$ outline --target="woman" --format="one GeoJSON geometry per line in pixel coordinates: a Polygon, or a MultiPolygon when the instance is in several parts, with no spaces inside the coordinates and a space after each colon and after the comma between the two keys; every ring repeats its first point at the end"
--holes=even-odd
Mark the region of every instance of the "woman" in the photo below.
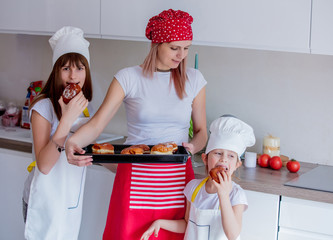
{"type": "Polygon", "coordinates": [[[53,68],[48,80],[40,94],[32,103],[30,107],[30,117],[33,140],[33,150],[35,162],[29,167],[31,171],[25,184],[23,196],[23,209],[25,224],[25,239],[65,239],[74,240],[78,238],[80,228],[82,209],[82,203],[86,170],[85,168],[79,168],[68,164],[63,147],[68,136],[73,131],[83,122],[87,122],[89,118],[82,113],[87,107],[89,102],[92,98],[92,88],[89,64],[89,42],[84,39],[82,30],[74,27],[64,27],[56,32],[49,41],[53,51],[53,68]],[[83,90],[66,105],[62,96],[64,88],[71,83],[78,84],[83,90]],[[36,167],[32,167],[36,163],[36,167]]]}
{"type": "MultiPolygon", "coordinates": [[[[207,139],[205,100],[205,89],[206,81],[198,70],[186,68],[186,60],[193,36],[191,26],[193,19],[188,13],[171,9],[149,19],[146,31],[146,37],[152,41],[150,52],[142,65],[123,69],[118,72],[110,85],[104,101],[94,117],[67,141],[66,150],[69,162],[75,165],[82,166],[90,165],[92,160],[90,156],[76,156],[73,152],[84,153],[83,148],[99,135],[117,111],[123,101],[125,105],[127,117],[128,138],[125,143],[130,145],[139,144],[153,145],[162,142],[174,141],[179,145],[183,145],[193,154],[199,151],[205,146],[207,139]],[[194,135],[190,143],[188,143],[188,130],[191,117],[193,121],[194,135]]],[[[182,192],[187,182],[194,178],[191,160],[184,164],[119,164],[118,166],[109,208],[108,216],[103,239],[139,239],[144,230],[148,228],[152,221],[159,218],[174,219],[180,219],[184,217],[185,209],[185,199],[182,192]]],[[[161,231],[158,239],[183,239],[184,235],[161,231]]]]}

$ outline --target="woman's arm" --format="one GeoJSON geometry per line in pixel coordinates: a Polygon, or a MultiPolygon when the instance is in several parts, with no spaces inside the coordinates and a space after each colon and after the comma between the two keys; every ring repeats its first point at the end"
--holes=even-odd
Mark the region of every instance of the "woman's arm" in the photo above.
{"type": "Polygon", "coordinates": [[[50,140],[51,132],[51,123],[34,110],[32,110],[31,121],[35,155],[38,168],[43,174],[48,174],[55,164],[59,158],[60,154],[56,146],[64,146],[65,141],[72,125],[82,112],[87,106],[88,102],[84,96],[81,91],[76,97],[71,100],[71,102],[66,105],[60,97],[59,103],[61,107],[62,115],[56,130],[54,134],[50,140]]]}
{"type": "Polygon", "coordinates": [[[197,153],[205,147],[207,140],[208,136],[207,138],[206,116],[206,96],[205,87],[203,87],[195,98],[192,105],[192,111],[193,133],[193,137],[189,144],[184,143],[183,146],[185,147],[193,154],[197,153]]]}
{"type": "Polygon", "coordinates": [[[82,147],[86,146],[94,141],[101,133],[115,114],[119,108],[125,96],[124,92],[122,88],[117,79],[114,78],[110,85],[107,93],[102,104],[99,108],[95,115],[91,118],[89,122],[84,125],[74,134],[70,137],[66,143],[66,153],[69,163],[80,166],[90,165],[92,160],[90,156],[82,156],[74,155],[75,151],[81,154],[85,153],[82,147]]]}

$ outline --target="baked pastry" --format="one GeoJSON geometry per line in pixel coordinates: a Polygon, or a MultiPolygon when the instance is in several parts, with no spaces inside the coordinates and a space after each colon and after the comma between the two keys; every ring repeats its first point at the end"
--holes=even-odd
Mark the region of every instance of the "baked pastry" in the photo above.
{"type": "Polygon", "coordinates": [[[144,144],[139,144],[141,145],[135,145],[125,148],[121,151],[121,154],[148,154],[150,153],[150,149],[149,146],[148,146],[144,144]]]}
{"type": "Polygon", "coordinates": [[[218,166],[216,167],[211,169],[209,173],[212,179],[218,183],[220,183],[219,179],[217,175],[218,172],[222,173],[223,171],[227,171],[228,169],[226,167],[222,166],[218,166]]]}
{"type": "Polygon", "coordinates": [[[160,143],[156,145],[154,145],[151,149],[151,154],[173,154],[174,146],[172,144],[164,143],[160,143]]]}
{"type": "Polygon", "coordinates": [[[67,104],[69,103],[72,98],[74,98],[81,90],[81,86],[80,88],[79,84],[71,83],[69,84],[68,84],[64,90],[62,95],[64,103],[67,104]]]}
{"type": "Polygon", "coordinates": [[[171,141],[172,142],[167,142],[163,144],[170,145],[173,147],[173,153],[176,153],[178,149],[178,146],[175,142],[171,141]]]}
{"type": "Polygon", "coordinates": [[[92,152],[95,154],[114,154],[114,146],[112,144],[108,143],[104,143],[98,144],[97,143],[92,146],[92,152]]]}
{"type": "Polygon", "coordinates": [[[142,148],[138,147],[126,147],[128,148],[124,148],[121,152],[121,154],[132,154],[136,155],[139,154],[143,154],[144,152],[144,150],[142,148]]]}

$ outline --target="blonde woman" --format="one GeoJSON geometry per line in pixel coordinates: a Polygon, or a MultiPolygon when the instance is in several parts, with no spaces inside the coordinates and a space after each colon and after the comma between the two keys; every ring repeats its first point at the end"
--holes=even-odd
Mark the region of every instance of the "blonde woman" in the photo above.
{"type": "MultiPolygon", "coordinates": [[[[205,89],[206,81],[198,70],[186,67],[186,60],[193,36],[191,26],[193,19],[188,13],[169,9],[150,19],[146,29],[146,37],[151,40],[151,49],[143,64],[123,69],[118,72],[111,83],[104,101],[93,118],[67,141],[66,150],[69,162],[74,165],[83,166],[91,164],[91,157],[74,155],[75,152],[84,153],[82,149],[101,133],[118,109],[122,102],[124,102],[127,118],[128,137],[125,143],[130,145],[139,144],[153,145],[162,142],[173,141],[185,147],[192,153],[200,151],[205,145],[207,140],[205,98],[205,89]],[[193,121],[194,135],[190,143],[188,137],[188,132],[191,117],[193,121]]],[[[117,172],[110,202],[108,216],[104,233],[103,239],[140,239],[142,232],[150,226],[151,222],[159,218],[174,219],[183,219],[185,212],[185,199],[182,192],[187,182],[194,178],[191,160],[184,164],[118,164],[117,172]]],[[[161,230],[158,239],[183,239],[184,235],[161,230]]]]}

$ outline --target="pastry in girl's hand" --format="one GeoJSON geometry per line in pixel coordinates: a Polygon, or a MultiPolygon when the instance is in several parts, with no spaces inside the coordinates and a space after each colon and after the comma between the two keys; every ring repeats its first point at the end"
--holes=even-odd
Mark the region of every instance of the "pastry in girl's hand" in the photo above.
{"type": "Polygon", "coordinates": [[[104,143],[98,144],[97,143],[92,146],[92,152],[95,154],[114,154],[114,146],[112,144],[108,143],[104,143]]]}
{"type": "Polygon", "coordinates": [[[62,95],[64,103],[67,104],[69,103],[72,98],[74,98],[81,90],[81,86],[80,88],[79,84],[71,83],[69,84],[68,84],[64,90],[62,95]]]}
{"type": "Polygon", "coordinates": [[[224,170],[224,172],[228,170],[226,167],[222,166],[218,166],[216,167],[211,169],[209,173],[212,179],[218,183],[220,183],[220,181],[217,175],[218,172],[222,173],[224,170]]]}
{"type": "Polygon", "coordinates": [[[139,144],[141,145],[135,145],[125,148],[121,151],[121,154],[148,154],[150,153],[150,149],[149,146],[148,146],[144,144],[139,144]]]}
{"type": "Polygon", "coordinates": [[[151,154],[173,154],[174,146],[172,144],[164,143],[159,143],[161,144],[154,145],[151,149],[151,154]]]}

